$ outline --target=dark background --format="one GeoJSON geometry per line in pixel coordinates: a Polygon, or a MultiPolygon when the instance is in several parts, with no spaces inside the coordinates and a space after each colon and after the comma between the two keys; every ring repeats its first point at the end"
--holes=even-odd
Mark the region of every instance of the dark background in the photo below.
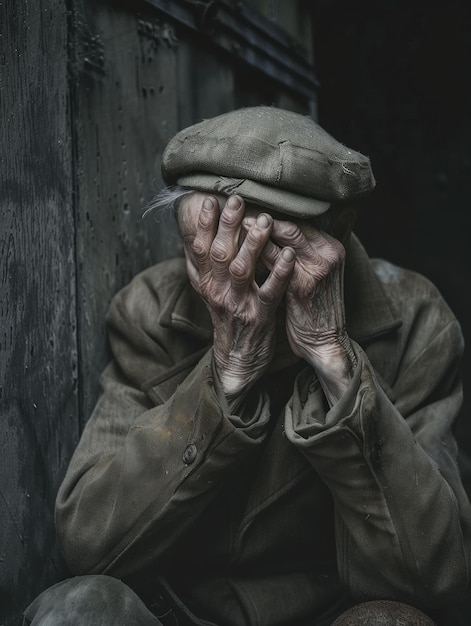
{"type": "Polygon", "coordinates": [[[313,15],[316,71],[320,81],[318,116],[322,125],[344,143],[370,156],[377,181],[377,188],[363,204],[356,229],[371,256],[383,256],[397,264],[422,272],[436,284],[461,322],[468,348],[463,364],[465,402],[459,426],[460,442],[471,453],[471,429],[469,417],[471,390],[471,333],[470,256],[471,104],[471,12],[469,3],[464,1],[434,2],[396,0],[392,3],[385,0],[350,2],[346,0],[315,0],[313,15]]]}

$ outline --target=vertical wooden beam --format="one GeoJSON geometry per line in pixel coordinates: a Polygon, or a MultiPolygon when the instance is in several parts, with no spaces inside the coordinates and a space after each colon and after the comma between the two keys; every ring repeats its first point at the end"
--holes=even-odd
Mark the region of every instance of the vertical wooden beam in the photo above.
{"type": "Polygon", "coordinates": [[[235,98],[234,73],[227,56],[221,53],[217,54],[209,42],[204,42],[205,34],[195,37],[188,36],[179,42],[177,60],[177,86],[180,96],[178,100],[179,128],[183,128],[199,121],[228,111],[234,108],[235,98]]]}
{"type": "Polygon", "coordinates": [[[89,416],[99,395],[98,378],[108,359],[105,331],[105,315],[112,296],[140,270],[175,253],[178,239],[174,220],[170,218],[161,224],[150,217],[143,222],[141,218],[143,208],[161,186],[160,157],[163,148],[177,128],[177,94],[175,74],[177,40],[171,25],[157,17],[154,12],[137,14],[133,8],[102,1],[86,0],[76,4],[74,43],[77,78],[74,101],[75,116],[74,143],[76,147],[77,179],[77,223],[78,295],[82,389],[82,413],[84,422],[89,416]]]}
{"type": "Polygon", "coordinates": [[[1,141],[0,149],[0,445],[0,600],[2,625],[18,624],[20,610],[42,589],[56,580],[61,567],[52,518],[55,494],[78,435],[76,324],[75,303],[74,232],[67,75],[67,16],[63,0],[43,0],[39,3],[6,0],[0,7],[0,25],[3,43],[0,72],[2,105],[0,112],[1,141]]]}

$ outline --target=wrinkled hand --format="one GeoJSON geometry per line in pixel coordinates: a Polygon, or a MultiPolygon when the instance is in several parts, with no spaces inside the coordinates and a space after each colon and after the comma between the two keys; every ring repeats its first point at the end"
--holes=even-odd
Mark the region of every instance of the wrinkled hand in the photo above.
{"type": "MultiPolygon", "coordinates": [[[[275,264],[282,246],[289,246],[294,250],[296,257],[295,266],[286,293],[286,331],[291,348],[296,355],[304,359],[313,366],[326,393],[327,398],[332,405],[344,392],[352,376],[356,360],[350,340],[346,331],[343,295],[343,276],[345,257],[345,249],[338,240],[306,223],[301,226],[291,222],[274,220],[271,237],[262,254],[263,260],[269,268],[275,264]]],[[[250,217],[244,221],[245,228],[250,226],[250,217]]]]}
{"type": "Polygon", "coordinates": [[[271,272],[260,287],[254,279],[258,259],[272,232],[273,220],[269,215],[262,213],[252,222],[240,247],[239,241],[245,208],[242,198],[233,195],[228,199],[221,213],[216,199],[208,196],[204,199],[193,241],[184,243],[188,275],[193,286],[206,302],[214,326],[214,358],[217,371],[225,393],[229,396],[237,394],[249,388],[252,383],[260,377],[270,364],[274,352],[276,311],[283,297],[294,267],[294,252],[289,248],[277,248],[277,258],[273,260],[271,272]]]}

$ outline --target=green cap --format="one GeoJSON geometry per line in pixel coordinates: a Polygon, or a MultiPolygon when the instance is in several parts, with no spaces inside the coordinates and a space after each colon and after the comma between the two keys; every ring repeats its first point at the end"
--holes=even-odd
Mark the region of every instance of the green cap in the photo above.
{"type": "Polygon", "coordinates": [[[167,185],[176,184],[200,190],[228,195],[238,194],[248,201],[294,216],[307,218],[323,214],[333,202],[344,201],[360,197],[373,189],[375,184],[369,158],[344,146],[324,130],[308,116],[272,107],[258,106],[240,109],[205,120],[180,131],[169,141],[162,155],[162,176],[167,185]]]}

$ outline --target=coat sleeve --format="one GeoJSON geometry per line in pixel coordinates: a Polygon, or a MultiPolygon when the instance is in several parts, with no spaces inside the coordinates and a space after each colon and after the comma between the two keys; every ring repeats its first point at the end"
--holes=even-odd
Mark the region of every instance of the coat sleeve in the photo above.
{"type": "Polygon", "coordinates": [[[264,438],[264,426],[268,419],[268,410],[262,398],[253,411],[252,419],[243,426],[236,426],[219,403],[215,390],[210,350],[168,401],[159,406],[150,408],[147,397],[124,381],[114,364],[110,364],[102,378],[104,392],[81,437],[56,500],[56,526],[64,556],[73,574],[110,573],[118,576],[135,573],[151,562],[158,562],[207,506],[236,465],[242,462],[249,450],[264,438]]]}
{"type": "Polygon", "coordinates": [[[209,504],[232,471],[242,462],[247,454],[264,439],[269,416],[268,400],[262,393],[255,394],[243,420],[231,415],[218,390],[212,366],[212,350],[208,349],[186,378],[161,402],[151,400],[138,383],[139,375],[144,381],[149,369],[161,376],[179,361],[177,343],[187,343],[187,335],[179,340],[178,334],[158,327],[157,298],[145,284],[145,280],[139,279],[128,292],[119,295],[112,305],[109,321],[114,359],[102,375],[102,395],[85,428],[58,494],[56,502],[56,526],[63,554],[73,574],[107,573],[119,576],[134,574],[150,563],[159,563],[209,504]],[[153,333],[145,332],[145,324],[132,313],[137,301],[147,310],[148,324],[153,333]]]}
{"type": "Polygon", "coordinates": [[[437,324],[423,324],[416,318],[402,343],[398,369],[389,394],[385,394],[367,354],[355,343],[358,365],[348,390],[336,405],[326,411],[321,389],[313,373],[306,370],[298,378],[292,400],[287,409],[285,427],[288,438],[302,452],[329,487],[335,503],[337,555],[340,575],[357,599],[396,598],[433,607],[463,593],[469,582],[470,527],[471,523],[470,504],[463,488],[457,467],[457,446],[452,434],[452,425],[461,406],[462,394],[458,374],[458,366],[463,346],[461,331],[456,321],[445,313],[437,324]]]}

